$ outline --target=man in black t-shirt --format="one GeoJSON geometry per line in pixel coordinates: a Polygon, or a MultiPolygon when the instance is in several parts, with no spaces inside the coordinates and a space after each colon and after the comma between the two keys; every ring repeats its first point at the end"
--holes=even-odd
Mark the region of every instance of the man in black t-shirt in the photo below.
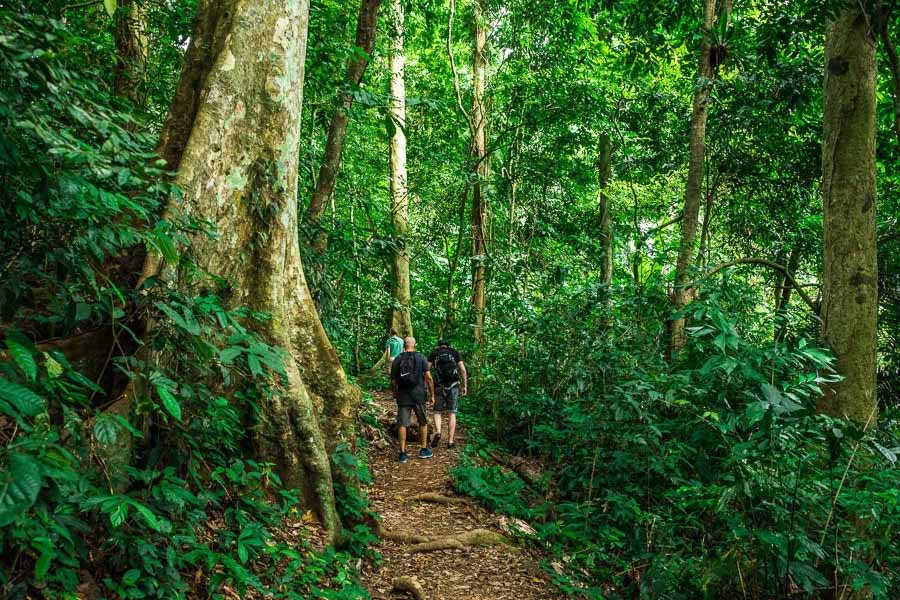
{"type": "Polygon", "coordinates": [[[428,365],[430,370],[434,370],[438,393],[434,406],[435,435],[431,443],[431,448],[437,448],[441,437],[442,413],[446,411],[449,415],[448,436],[448,448],[453,448],[456,425],[456,417],[459,397],[467,395],[467,370],[459,352],[451,346],[448,341],[442,339],[438,342],[438,346],[429,354],[428,365]]]}
{"type": "Polygon", "coordinates": [[[391,371],[391,388],[398,405],[398,415],[400,450],[399,460],[402,464],[408,461],[408,455],[406,451],[406,435],[411,419],[411,413],[415,412],[419,426],[421,448],[419,452],[419,458],[425,459],[433,457],[433,453],[428,447],[428,430],[425,409],[426,391],[433,403],[434,397],[434,384],[425,355],[415,351],[416,341],[413,337],[406,337],[404,341],[404,351],[394,359],[391,371]]]}

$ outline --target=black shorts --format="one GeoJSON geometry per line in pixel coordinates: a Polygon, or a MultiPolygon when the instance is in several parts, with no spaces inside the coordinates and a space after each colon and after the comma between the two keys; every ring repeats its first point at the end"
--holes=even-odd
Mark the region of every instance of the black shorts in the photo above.
{"type": "Polygon", "coordinates": [[[419,402],[414,405],[398,406],[398,412],[397,421],[400,426],[405,427],[409,427],[411,423],[411,418],[413,411],[415,413],[417,421],[420,426],[424,426],[427,424],[427,420],[424,403],[419,402]]]}
{"type": "Polygon", "coordinates": [[[459,392],[459,385],[454,385],[448,389],[438,385],[436,391],[436,399],[434,407],[434,412],[439,413],[447,412],[456,414],[458,408],[459,392]]]}

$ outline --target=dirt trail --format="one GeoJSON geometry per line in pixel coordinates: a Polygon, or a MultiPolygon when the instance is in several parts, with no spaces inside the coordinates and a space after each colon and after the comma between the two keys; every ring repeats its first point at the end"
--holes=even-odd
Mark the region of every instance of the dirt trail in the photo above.
{"type": "MultiPolygon", "coordinates": [[[[412,554],[408,553],[409,545],[383,540],[378,548],[385,560],[380,567],[368,567],[364,577],[373,598],[377,600],[397,600],[412,597],[407,594],[392,591],[392,579],[409,575],[417,579],[429,600],[543,600],[563,597],[552,585],[538,563],[539,557],[519,546],[469,547],[412,554]]],[[[475,503],[437,504],[408,500],[413,496],[427,492],[455,496],[449,472],[465,444],[465,431],[457,431],[456,448],[447,449],[447,426],[445,418],[443,438],[432,459],[422,460],[417,457],[419,446],[417,442],[409,444],[410,463],[398,463],[397,443],[374,445],[369,450],[373,484],[367,489],[374,509],[381,515],[385,529],[436,538],[478,529],[486,529],[500,533],[502,518],[485,510],[475,503]]],[[[386,414],[395,415],[396,405],[387,393],[375,393],[379,406],[386,414]]]]}

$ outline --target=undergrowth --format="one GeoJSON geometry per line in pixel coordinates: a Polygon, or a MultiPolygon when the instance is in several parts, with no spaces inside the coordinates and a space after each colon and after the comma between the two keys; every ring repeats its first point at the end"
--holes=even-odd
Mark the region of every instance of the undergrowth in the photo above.
{"type": "Polygon", "coordinates": [[[547,567],[558,587],[573,596],[591,598],[816,597],[835,589],[866,590],[878,599],[896,596],[900,558],[895,541],[900,519],[895,415],[882,414],[877,429],[866,430],[816,413],[821,384],[835,380],[832,357],[800,337],[778,343],[754,333],[766,326],[740,315],[741,289],[724,286],[691,307],[692,337],[688,356],[672,366],[663,361],[658,330],[634,325],[653,307],[650,301],[636,300],[629,315],[610,312],[603,288],[574,289],[541,307],[512,337],[490,345],[488,376],[466,409],[475,413],[469,433],[479,438],[453,473],[456,487],[496,510],[531,522],[538,532],[534,541],[550,552],[547,567]],[[486,450],[493,447],[537,460],[545,467],[544,481],[535,489],[492,461],[486,450]]]}
{"type": "MultiPolygon", "coordinates": [[[[0,371],[0,596],[7,598],[183,598],[191,596],[349,599],[369,597],[358,581],[356,563],[374,538],[364,526],[346,532],[340,550],[324,546],[314,520],[299,508],[297,491],[284,488],[270,466],[251,460],[259,407],[280,390],[283,373],[281,351],[266,344],[245,325],[269,317],[240,308],[226,308],[218,293],[227,283],[207,277],[208,287],[194,295],[176,294],[152,278],[138,287],[134,276],[147,249],[190,269],[189,257],[175,251],[188,236],[207,230],[203,223],[169,223],[155,217],[174,190],[154,153],[152,136],[138,133],[139,118],[103,87],[101,74],[70,70],[81,41],[60,22],[32,14],[0,11],[0,222],[0,339],[4,345],[0,371]]],[[[346,488],[338,491],[340,509],[350,517],[365,510],[365,500],[346,488]]],[[[333,463],[361,478],[366,467],[340,448],[333,463]]]]}

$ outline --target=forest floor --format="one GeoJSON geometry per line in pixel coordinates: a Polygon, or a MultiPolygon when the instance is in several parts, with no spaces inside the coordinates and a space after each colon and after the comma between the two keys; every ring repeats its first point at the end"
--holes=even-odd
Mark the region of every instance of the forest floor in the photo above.
{"type": "MultiPolygon", "coordinates": [[[[395,577],[410,577],[415,579],[428,600],[529,600],[563,598],[538,563],[541,557],[533,551],[513,543],[488,546],[469,545],[450,549],[412,553],[413,543],[400,543],[383,538],[377,550],[384,556],[381,565],[367,565],[363,578],[374,600],[398,600],[415,596],[394,590],[395,577]]],[[[445,418],[443,437],[431,460],[418,459],[419,444],[417,440],[407,445],[411,461],[403,465],[398,462],[399,445],[391,437],[370,445],[369,454],[372,483],[367,490],[373,509],[381,515],[383,528],[389,531],[413,534],[434,540],[480,530],[488,530],[497,534],[509,529],[509,521],[504,517],[493,514],[469,499],[455,495],[450,473],[466,443],[465,431],[457,429],[455,449],[447,449],[447,424],[445,418]],[[437,494],[451,499],[451,503],[438,503],[415,500],[416,495],[437,494]]],[[[374,395],[382,422],[396,416],[396,405],[388,393],[375,391],[374,395]]],[[[434,423],[429,413],[430,427],[434,423]]]]}

